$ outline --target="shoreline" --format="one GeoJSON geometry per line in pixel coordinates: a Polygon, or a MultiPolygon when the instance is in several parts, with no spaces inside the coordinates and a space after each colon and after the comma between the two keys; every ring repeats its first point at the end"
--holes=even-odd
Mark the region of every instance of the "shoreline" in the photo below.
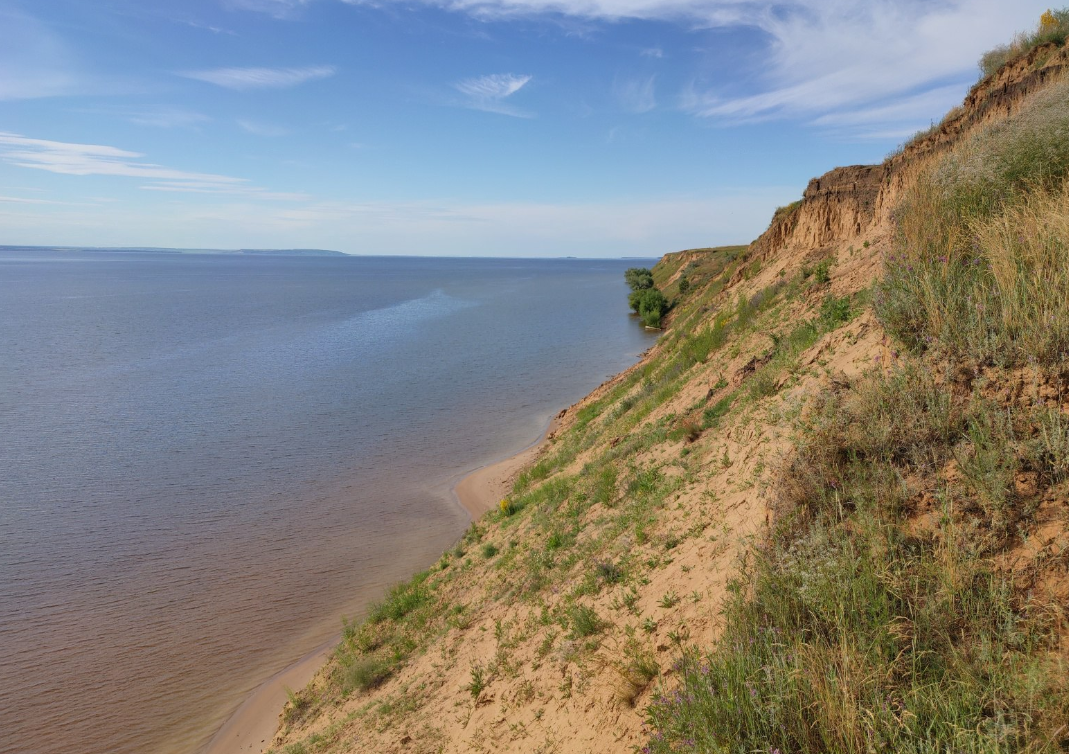
{"type": "MultiPolygon", "coordinates": [[[[340,635],[273,675],[254,689],[211,737],[201,754],[261,754],[271,747],[278,726],[279,716],[288,697],[287,691],[303,688],[325,664],[332,650],[341,639],[340,635]]],[[[536,441],[505,458],[482,465],[465,474],[449,488],[455,503],[464,509],[473,523],[494,507],[506,495],[515,476],[534,459],[555,433],[567,408],[552,417],[536,441]]]]}
{"type": "Polygon", "coordinates": [[[514,477],[535,458],[545,445],[555,434],[565,413],[569,409],[564,409],[553,416],[535,441],[518,451],[500,460],[483,465],[467,473],[452,486],[451,493],[455,501],[466,511],[473,522],[477,521],[482,515],[495,508],[499,500],[506,496],[514,477]]]}

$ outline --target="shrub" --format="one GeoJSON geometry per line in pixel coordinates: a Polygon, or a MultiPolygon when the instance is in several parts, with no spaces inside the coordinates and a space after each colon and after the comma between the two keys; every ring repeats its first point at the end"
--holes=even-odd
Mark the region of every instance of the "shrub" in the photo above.
{"type": "Polygon", "coordinates": [[[641,318],[644,324],[649,327],[659,327],[663,315],[668,311],[669,303],[663,294],[656,288],[647,288],[634,291],[629,297],[629,303],[631,307],[641,318]]]}
{"type": "Polygon", "coordinates": [[[585,638],[600,632],[604,627],[604,623],[593,608],[583,605],[576,605],[571,608],[568,613],[571,630],[571,638],[585,638]]]}
{"type": "Polygon", "coordinates": [[[431,597],[423,585],[421,577],[417,576],[410,582],[397,585],[390,589],[385,599],[373,605],[369,612],[368,621],[373,624],[382,622],[388,619],[398,621],[413,611],[424,605],[431,597]]]}
{"type": "Polygon", "coordinates": [[[630,268],[625,271],[625,280],[632,291],[639,291],[652,288],[654,284],[651,270],[647,268],[630,268]]]}
{"type": "Polygon", "coordinates": [[[703,412],[703,427],[707,428],[714,427],[718,424],[720,419],[729,412],[735,397],[734,393],[718,400],[714,405],[703,412]]]}
{"type": "Polygon", "coordinates": [[[624,572],[619,565],[610,561],[598,561],[595,565],[595,570],[598,578],[606,584],[618,584],[624,579],[624,572]]]}
{"type": "Polygon", "coordinates": [[[481,552],[484,558],[488,559],[493,557],[499,552],[499,548],[492,543],[487,543],[483,545],[481,552]]]}
{"type": "Polygon", "coordinates": [[[481,693],[489,684],[489,679],[483,666],[479,664],[473,664],[470,673],[471,680],[465,687],[470,694],[473,700],[477,700],[481,693]]]}
{"type": "Polygon", "coordinates": [[[1011,481],[1003,459],[1013,456],[1014,432],[989,403],[957,408],[923,365],[907,361],[903,368],[873,374],[826,400],[807,421],[795,461],[786,469],[788,498],[799,507],[783,513],[767,546],[751,551],[751,565],[729,589],[723,632],[711,652],[686,651],[677,693],[655,697],[646,714],[653,733],[647,749],[658,754],[678,751],[769,752],[965,751],[974,752],[1055,751],[1069,743],[1064,725],[1069,713],[1069,693],[1061,664],[1048,662],[1054,638],[1044,604],[1014,590],[1011,575],[1001,575],[973,539],[989,520],[996,523],[1003,510],[983,510],[963,520],[946,511],[928,530],[919,528],[900,505],[910,484],[948,489],[939,473],[964,434],[969,455],[984,457],[963,472],[973,500],[994,502],[1011,481]]]}
{"type": "Polygon", "coordinates": [[[385,660],[372,656],[352,657],[349,662],[341,666],[342,690],[346,693],[354,689],[364,691],[379,687],[391,674],[391,668],[385,660]]]}

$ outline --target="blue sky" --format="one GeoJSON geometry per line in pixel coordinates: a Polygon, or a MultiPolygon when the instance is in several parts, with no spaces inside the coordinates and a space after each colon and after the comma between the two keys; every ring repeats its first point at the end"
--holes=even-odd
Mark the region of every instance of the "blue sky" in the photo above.
{"type": "Polygon", "coordinates": [[[791,0],[773,4],[733,0],[112,0],[0,0],[0,244],[213,247],[314,247],[375,254],[650,256],[685,247],[748,242],[765,228],[774,208],[799,197],[808,179],[838,165],[879,161],[893,147],[958,103],[976,79],[979,54],[1034,25],[1047,4],[1028,0],[791,0]]]}

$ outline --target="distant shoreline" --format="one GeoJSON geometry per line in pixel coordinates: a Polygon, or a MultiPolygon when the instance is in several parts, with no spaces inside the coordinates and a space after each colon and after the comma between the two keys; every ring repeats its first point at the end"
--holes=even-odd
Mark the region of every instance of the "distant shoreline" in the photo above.
{"type": "Polygon", "coordinates": [[[0,245],[0,251],[42,251],[65,252],[114,253],[141,253],[166,254],[264,256],[323,257],[347,257],[351,255],[336,250],[316,249],[222,249],[200,248],[136,247],[35,246],[29,245],[0,245]]]}

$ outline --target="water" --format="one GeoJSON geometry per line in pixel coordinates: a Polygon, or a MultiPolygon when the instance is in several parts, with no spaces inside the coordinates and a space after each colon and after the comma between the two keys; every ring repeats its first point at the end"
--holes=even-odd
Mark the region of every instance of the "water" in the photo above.
{"type": "Polygon", "coordinates": [[[386,586],[431,561],[463,531],[468,519],[448,494],[458,475],[534,441],[551,415],[631,363],[653,341],[627,314],[622,261],[349,258],[260,258],[137,253],[0,251],[0,705],[0,752],[196,753],[251,688],[339,632],[342,617],[355,615],[386,586]]]}

